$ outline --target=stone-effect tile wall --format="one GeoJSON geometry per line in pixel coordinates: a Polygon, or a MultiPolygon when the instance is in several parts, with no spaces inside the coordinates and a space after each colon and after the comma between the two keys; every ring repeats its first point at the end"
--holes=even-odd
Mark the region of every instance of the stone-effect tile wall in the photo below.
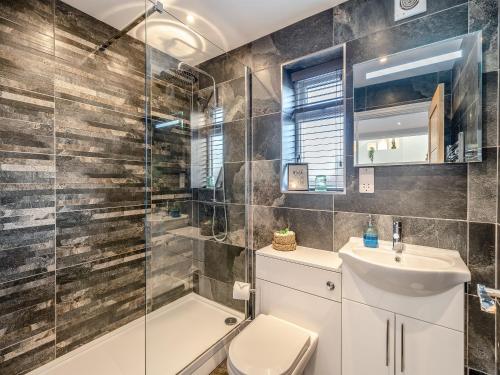
{"type": "Polygon", "coordinates": [[[394,0],[351,0],[240,47],[225,56],[205,63],[227,79],[233,72],[223,67],[234,65],[233,61],[240,61],[252,68],[252,94],[251,163],[250,239],[254,250],[271,243],[272,231],[288,225],[297,231],[298,244],[337,252],[351,236],[360,236],[367,222],[367,214],[373,215],[382,239],[390,239],[392,219],[397,218],[403,220],[403,236],[406,242],[458,250],[471,269],[472,281],[468,288],[465,325],[467,329],[466,372],[496,374],[495,351],[500,332],[500,324],[495,328],[495,316],[481,313],[474,291],[476,283],[481,282],[492,287],[498,287],[496,245],[500,230],[497,212],[498,176],[498,5],[496,0],[446,0],[428,1],[426,13],[398,22],[393,21],[394,0]],[[483,30],[483,122],[484,162],[476,164],[392,167],[375,167],[375,194],[358,194],[358,170],[353,167],[353,103],[352,64],[478,30],[483,30]],[[284,194],[280,192],[279,173],[281,157],[280,64],[299,57],[342,43],[346,43],[347,114],[346,118],[347,156],[347,180],[346,193],[342,195],[284,194]]]}
{"type": "MultiPolygon", "coordinates": [[[[133,320],[144,315],[146,298],[145,169],[145,45],[127,36],[120,39],[104,54],[90,54],[99,45],[117,31],[58,0],[5,0],[0,2],[0,371],[4,375],[25,373],[133,320]]],[[[177,188],[179,175],[164,175],[165,168],[175,164],[186,173],[189,161],[189,133],[159,134],[148,148],[153,154],[153,169],[159,173],[151,190],[154,208],[173,198],[183,201],[183,212],[191,212],[190,194],[177,188]]],[[[150,302],[154,309],[186,291],[169,288],[165,278],[185,276],[187,291],[192,291],[192,253],[186,258],[182,252],[165,254],[164,247],[172,245],[160,233],[152,242],[147,263],[155,265],[149,281],[152,288],[150,302]]],[[[189,120],[191,94],[155,76],[156,70],[169,63],[169,57],[153,50],[151,54],[151,115],[159,121],[184,109],[184,116],[189,120]]],[[[176,243],[171,248],[184,249],[176,243]]]]}
{"type": "MultiPolygon", "coordinates": [[[[223,114],[222,124],[223,132],[223,161],[226,204],[222,204],[223,196],[221,187],[216,189],[217,204],[213,205],[213,190],[202,188],[193,189],[193,225],[198,228],[207,227],[207,232],[201,229],[207,236],[200,236],[194,243],[195,274],[194,291],[200,295],[240,311],[245,311],[245,302],[232,299],[233,285],[235,281],[246,281],[246,264],[247,260],[246,241],[247,230],[246,221],[246,191],[247,187],[246,174],[247,161],[246,154],[247,94],[245,67],[242,63],[222,55],[198,66],[216,79],[217,103],[223,114]],[[218,239],[223,237],[225,228],[224,207],[227,211],[227,238],[223,241],[219,242],[212,238],[211,222],[215,208],[215,228],[218,239]]],[[[195,103],[195,111],[207,114],[215,105],[212,82],[200,74],[199,90],[195,95],[205,99],[195,103]]],[[[213,121],[209,120],[192,137],[205,140],[214,128],[213,121]]]]}

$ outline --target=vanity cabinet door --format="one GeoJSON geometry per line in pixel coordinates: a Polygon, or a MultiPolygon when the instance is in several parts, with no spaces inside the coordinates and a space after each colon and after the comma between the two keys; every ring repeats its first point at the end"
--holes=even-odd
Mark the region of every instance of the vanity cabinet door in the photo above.
{"type": "Polygon", "coordinates": [[[342,375],[360,375],[364,374],[377,375],[394,375],[394,334],[395,314],[384,310],[379,309],[366,305],[343,299],[342,306],[342,375]]]}
{"type": "Polygon", "coordinates": [[[463,333],[450,329],[418,320],[398,315],[396,315],[395,355],[396,375],[425,375],[429,374],[450,375],[459,375],[463,374],[464,362],[463,364],[464,338],[463,333]]]}

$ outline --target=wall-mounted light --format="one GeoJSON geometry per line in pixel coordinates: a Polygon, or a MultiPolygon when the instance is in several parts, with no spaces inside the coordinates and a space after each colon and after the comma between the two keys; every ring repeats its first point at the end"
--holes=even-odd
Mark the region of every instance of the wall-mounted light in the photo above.
{"type": "Polygon", "coordinates": [[[452,52],[419,60],[414,61],[409,63],[399,65],[370,72],[366,73],[366,80],[371,79],[393,74],[415,69],[435,64],[449,61],[459,59],[463,57],[463,50],[452,52]]]}

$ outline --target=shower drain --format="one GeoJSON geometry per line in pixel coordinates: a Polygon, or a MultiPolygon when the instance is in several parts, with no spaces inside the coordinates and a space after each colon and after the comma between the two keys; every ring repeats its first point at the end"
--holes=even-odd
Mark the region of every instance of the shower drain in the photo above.
{"type": "Polygon", "coordinates": [[[225,319],[225,324],[229,326],[235,325],[237,323],[237,319],[233,317],[229,317],[225,319]]]}

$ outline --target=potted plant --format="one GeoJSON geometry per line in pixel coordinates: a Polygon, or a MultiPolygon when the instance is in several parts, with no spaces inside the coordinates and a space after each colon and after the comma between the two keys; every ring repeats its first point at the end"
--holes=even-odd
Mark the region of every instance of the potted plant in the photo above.
{"type": "Polygon", "coordinates": [[[296,250],[296,241],[295,232],[289,230],[289,228],[284,228],[284,229],[274,232],[272,246],[275,250],[284,251],[291,251],[296,250]]]}

